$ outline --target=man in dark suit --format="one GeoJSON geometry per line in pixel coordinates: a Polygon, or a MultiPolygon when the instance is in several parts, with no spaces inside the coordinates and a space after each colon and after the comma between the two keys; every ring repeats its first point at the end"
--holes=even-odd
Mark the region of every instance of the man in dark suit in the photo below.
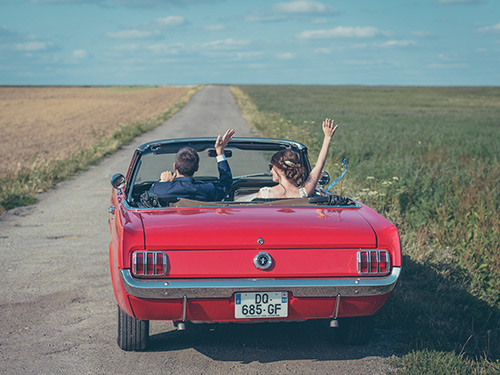
{"type": "Polygon", "coordinates": [[[225,147],[233,137],[235,132],[233,129],[228,129],[222,138],[219,134],[215,143],[215,147],[217,155],[217,162],[219,173],[219,182],[215,183],[196,183],[193,177],[194,173],[198,170],[199,162],[199,156],[194,148],[188,147],[184,147],[177,152],[176,159],[174,163],[174,172],[166,171],[161,174],[160,180],[151,187],[150,191],[155,194],[160,198],[185,198],[206,201],[216,201],[221,200],[230,192],[232,185],[232,174],[224,153],[225,147]]]}

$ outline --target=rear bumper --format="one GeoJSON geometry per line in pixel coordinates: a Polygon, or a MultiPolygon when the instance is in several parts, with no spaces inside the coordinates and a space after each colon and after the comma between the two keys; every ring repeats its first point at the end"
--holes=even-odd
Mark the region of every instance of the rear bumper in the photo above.
{"type": "Polygon", "coordinates": [[[179,279],[144,280],[132,277],[130,270],[121,270],[120,275],[122,284],[127,293],[134,297],[142,299],[158,299],[163,300],[167,299],[198,298],[230,298],[235,292],[268,291],[290,291],[294,297],[334,297],[340,294],[343,297],[357,297],[380,296],[388,294],[394,289],[401,272],[401,267],[393,267],[391,274],[383,277],[324,278],[248,279],[179,279]]]}

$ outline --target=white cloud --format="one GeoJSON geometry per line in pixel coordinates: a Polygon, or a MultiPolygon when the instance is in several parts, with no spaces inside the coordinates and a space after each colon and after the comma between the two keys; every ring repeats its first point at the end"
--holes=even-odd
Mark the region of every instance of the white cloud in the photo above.
{"type": "Polygon", "coordinates": [[[304,31],[299,34],[299,38],[304,39],[319,39],[342,38],[370,38],[375,37],[379,35],[387,35],[387,33],[380,30],[374,27],[353,27],[339,26],[334,28],[328,29],[316,30],[312,30],[304,31]]]}
{"type": "Polygon", "coordinates": [[[246,46],[250,44],[250,40],[236,40],[231,38],[227,38],[229,39],[215,41],[204,43],[200,45],[201,48],[207,50],[224,50],[240,48],[246,46]]]}
{"type": "Polygon", "coordinates": [[[319,2],[303,0],[302,1],[298,1],[284,2],[275,4],[272,8],[274,12],[278,13],[289,14],[302,14],[335,13],[336,9],[329,5],[324,4],[319,2]]]}
{"type": "Polygon", "coordinates": [[[438,3],[441,4],[479,4],[483,2],[482,0],[438,0],[438,3]]]}
{"type": "Polygon", "coordinates": [[[186,22],[184,17],[180,16],[166,16],[168,17],[159,18],[157,19],[157,23],[162,26],[169,27],[175,27],[183,25],[186,22]]]}
{"type": "Polygon", "coordinates": [[[488,32],[495,33],[499,33],[500,31],[500,23],[497,24],[492,26],[488,26],[484,27],[478,29],[479,32],[485,32],[490,33],[488,32]]]}
{"type": "Polygon", "coordinates": [[[120,39],[126,39],[124,38],[133,39],[145,39],[157,36],[159,32],[148,31],[133,29],[131,30],[126,30],[114,32],[108,32],[106,35],[111,38],[120,39]]]}
{"type": "Polygon", "coordinates": [[[88,51],[81,49],[76,49],[78,50],[74,50],[72,54],[72,57],[78,59],[84,59],[88,57],[89,56],[88,51]]]}
{"type": "Polygon", "coordinates": [[[452,61],[456,59],[453,57],[448,56],[450,55],[444,54],[439,54],[438,57],[440,60],[445,61],[452,61]]]}
{"type": "Polygon", "coordinates": [[[271,9],[259,10],[256,11],[246,17],[246,21],[251,22],[278,22],[287,20],[293,17],[294,18],[306,16],[313,16],[334,14],[339,12],[333,7],[316,1],[306,0],[296,0],[298,1],[282,2],[274,4],[271,9]]]}
{"type": "Polygon", "coordinates": [[[135,50],[139,49],[139,44],[122,44],[124,45],[120,45],[114,46],[110,49],[116,52],[126,52],[137,51],[135,50]]]}
{"type": "Polygon", "coordinates": [[[446,54],[442,53],[438,55],[438,59],[444,62],[461,62],[463,61],[463,57],[459,54],[454,53],[450,53],[446,54]]]}
{"type": "Polygon", "coordinates": [[[393,68],[399,68],[403,66],[399,61],[393,59],[389,59],[382,56],[378,58],[362,59],[354,59],[342,60],[343,64],[351,66],[355,66],[363,70],[368,69],[379,68],[383,67],[388,68],[386,67],[393,68]]]}
{"type": "Polygon", "coordinates": [[[244,19],[248,22],[257,22],[255,23],[264,22],[275,22],[282,21],[286,20],[286,17],[282,15],[268,14],[251,14],[253,15],[249,15],[244,19]]]}
{"type": "Polygon", "coordinates": [[[247,65],[248,68],[257,69],[264,69],[268,68],[268,64],[264,63],[251,63],[247,65]]]}
{"type": "Polygon", "coordinates": [[[224,30],[227,28],[222,24],[214,24],[212,25],[208,25],[204,27],[205,30],[210,31],[219,31],[224,30]]]}
{"type": "Polygon", "coordinates": [[[16,32],[4,26],[0,26],[0,42],[6,40],[13,40],[18,38],[19,36],[16,32]]]}
{"type": "Polygon", "coordinates": [[[435,69],[454,69],[467,68],[468,66],[467,64],[463,63],[434,63],[427,65],[428,68],[435,69]]]}
{"type": "Polygon", "coordinates": [[[276,54],[276,57],[281,60],[290,60],[296,57],[295,56],[293,53],[287,52],[282,52],[284,53],[280,53],[276,54]]]}
{"type": "Polygon", "coordinates": [[[434,63],[429,64],[428,67],[434,69],[459,68],[467,67],[467,65],[464,61],[462,56],[458,54],[454,53],[448,53],[446,54],[442,53],[437,56],[439,61],[434,63]]]}
{"type": "Polygon", "coordinates": [[[32,41],[28,42],[18,43],[16,46],[16,50],[29,52],[47,50],[51,44],[51,43],[36,41],[32,41]]]}
{"type": "Polygon", "coordinates": [[[329,48],[317,48],[312,51],[316,54],[323,55],[328,55],[332,53],[333,51],[329,48]]]}
{"type": "Polygon", "coordinates": [[[313,24],[325,24],[329,22],[330,21],[326,18],[319,18],[314,20],[313,19],[313,24]]]}
{"type": "MultiPolygon", "coordinates": [[[[207,3],[213,3],[215,0],[79,0],[82,1],[95,1],[97,2],[102,1],[108,3],[115,4],[119,6],[123,6],[135,8],[145,8],[149,9],[154,8],[158,8],[174,6],[186,6],[207,3]]],[[[65,0],[68,1],[80,1],[78,0],[65,0]]]]}
{"type": "Polygon", "coordinates": [[[115,39],[153,39],[161,37],[161,30],[165,28],[173,28],[181,26],[185,24],[186,22],[185,18],[181,16],[168,16],[166,17],[157,18],[154,22],[140,26],[137,28],[106,33],[107,37],[115,39]]]}
{"type": "Polygon", "coordinates": [[[385,48],[408,47],[413,46],[417,45],[415,44],[417,43],[411,40],[391,40],[389,41],[388,41],[379,45],[380,47],[385,48]]]}
{"type": "Polygon", "coordinates": [[[51,4],[53,3],[58,4],[56,3],[65,4],[67,3],[72,4],[77,4],[96,3],[100,3],[104,1],[102,0],[31,0],[33,1],[31,2],[45,4],[43,3],[51,4]]]}
{"type": "Polygon", "coordinates": [[[158,43],[160,44],[156,44],[148,46],[147,48],[155,54],[158,55],[177,55],[181,53],[181,52],[186,49],[182,43],[168,44],[162,43],[158,43]]]}
{"type": "Polygon", "coordinates": [[[353,59],[349,60],[344,60],[343,62],[348,65],[364,66],[368,66],[375,65],[375,61],[373,60],[358,60],[353,59]]]}
{"type": "Polygon", "coordinates": [[[90,55],[88,51],[83,49],[77,49],[72,51],[70,55],[63,60],[62,63],[72,65],[79,64],[86,60],[90,55]]]}
{"type": "Polygon", "coordinates": [[[249,51],[247,52],[236,52],[235,56],[235,60],[240,61],[244,61],[248,60],[255,59],[262,56],[264,52],[260,51],[249,51]]]}

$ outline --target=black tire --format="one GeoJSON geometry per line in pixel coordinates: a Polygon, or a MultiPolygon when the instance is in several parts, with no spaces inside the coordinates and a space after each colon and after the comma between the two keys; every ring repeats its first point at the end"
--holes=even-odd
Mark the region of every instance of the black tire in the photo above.
{"type": "Polygon", "coordinates": [[[118,307],[118,332],[117,341],[118,345],[122,350],[129,351],[142,351],[146,349],[149,337],[149,321],[144,321],[131,317],[118,307]]]}
{"type": "Polygon", "coordinates": [[[368,343],[373,333],[374,329],[374,316],[366,316],[364,317],[359,317],[345,318],[339,319],[339,327],[335,329],[337,330],[338,337],[342,343],[350,345],[364,345],[368,343]]]}

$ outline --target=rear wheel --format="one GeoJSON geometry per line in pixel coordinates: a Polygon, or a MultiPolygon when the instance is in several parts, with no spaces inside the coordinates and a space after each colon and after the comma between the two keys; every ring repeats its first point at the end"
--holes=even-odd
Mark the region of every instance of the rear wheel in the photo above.
{"type": "Polygon", "coordinates": [[[117,341],[118,345],[122,350],[129,351],[141,351],[146,349],[149,337],[149,321],[145,320],[145,321],[134,318],[127,314],[118,307],[118,334],[117,341]]]}
{"type": "Polygon", "coordinates": [[[374,316],[366,316],[364,317],[359,317],[345,318],[339,319],[339,326],[340,327],[336,328],[340,341],[345,344],[352,345],[363,345],[368,343],[373,333],[374,327],[374,316]]]}

